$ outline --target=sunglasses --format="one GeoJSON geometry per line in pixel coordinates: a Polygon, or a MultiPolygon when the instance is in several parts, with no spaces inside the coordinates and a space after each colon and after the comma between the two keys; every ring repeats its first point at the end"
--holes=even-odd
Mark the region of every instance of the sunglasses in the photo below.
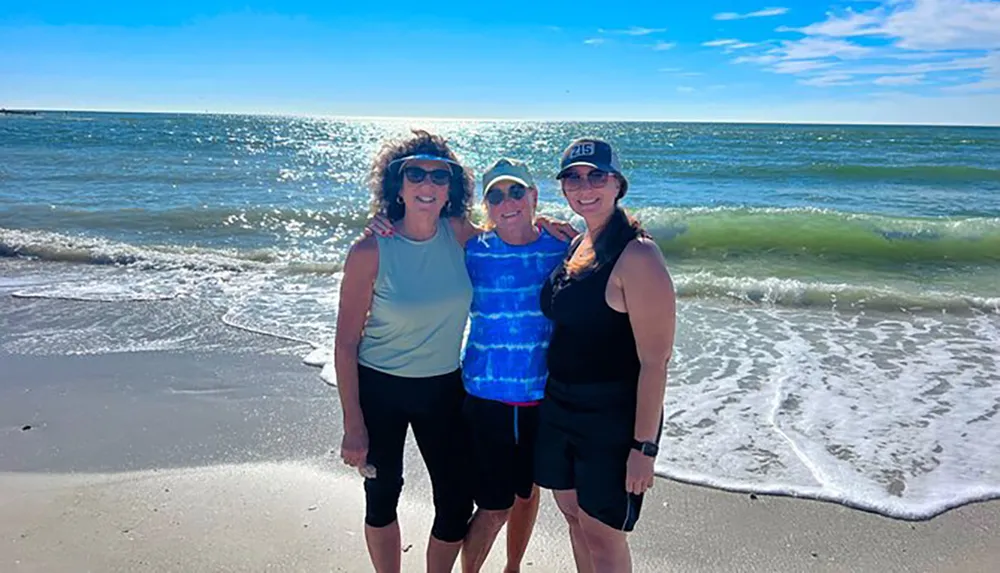
{"type": "Polygon", "coordinates": [[[430,180],[433,184],[441,186],[445,185],[450,181],[452,174],[449,170],[443,169],[435,169],[428,171],[416,166],[408,166],[403,169],[403,174],[410,183],[417,184],[422,183],[429,174],[430,180]]]}
{"type": "MultiPolygon", "coordinates": [[[[584,178],[574,171],[569,171],[558,178],[562,181],[563,189],[573,191],[582,189],[584,185],[584,178]]],[[[605,171],[594,169],[586,174],[586,180],[591,188],[602,188],[607,184],[610,173],[605,171]]]]}
{"type": "Polygon", "coordinates": [[[509,197],[513,200],[520,200],[526,195],[527,191],[526,187],[518,183],[514,183],[510,185],[507,193],[496,187],[491,188],[485,195],[486,200],[492,205],[496,206],[502,204],[507,197],[509,197]]]}

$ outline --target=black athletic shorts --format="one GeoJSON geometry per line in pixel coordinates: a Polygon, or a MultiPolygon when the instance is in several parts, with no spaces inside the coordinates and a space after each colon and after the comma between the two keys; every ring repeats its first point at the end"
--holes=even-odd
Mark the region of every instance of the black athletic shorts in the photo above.
{"type": "Polygon", "coordinates": [[[385,527],[396,520],[398,503],[403,483],[403,465],[405,441],[410,427],[430,477],[435,511],[432,535],[441,541],[456,542],[464,539],[473,508],[468,455],[468,442],[461,414],[465,393],[460,371],[426,378],[408,378],[393,375],[359,365],[359,399],[369,437],[367,462],[375,467],[377,477],[365,480],[366,504],[366,524],[373,527],[385,527]]]}
{"type": "Polygon", "coordinates": [[[534,448],[538,427],[538,406],[515,406],[500,402],[467,395],[463,409],[463,413],[470,435],[475,471],[473,490],[476,504],[479,508],[487,510],[505,510],[512,508],[516,496],[526,500],[530,497],[534,484],[534,448]]]}
{"type": "Polygon", "coordinates": [[[617,530],[632,531],[639,517],[644,495],[629,494],[626,489],[626,466],[634,436],[636,397],[636,384],[621,381],[591,384],[567,384],[548,378],[545,398],[539,408],[539,430],[535,454],[535,481],[539,486],[554,490],[576,490],[579,507],[590,516],[617,530]]]}

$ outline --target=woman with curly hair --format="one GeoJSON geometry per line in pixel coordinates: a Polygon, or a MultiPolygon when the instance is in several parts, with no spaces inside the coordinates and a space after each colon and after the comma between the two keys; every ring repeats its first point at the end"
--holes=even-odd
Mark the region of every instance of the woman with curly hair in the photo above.
{"type": "Polygon", "coordinates": [[[396,510],[402,487],[404,442],[410,426],[432,481],[435,516],[426,555],[428,572],[446,572],[452,569],[465,537],[474,504],[467,476],[461,410],[465,395],[460,367],[461,343],[472,299],[472,288],[465,264],[464,243],[477,232],[469,218],[475,182],[443,138],[419,130],[407,139],[385,144],[374,160],[369,179],[375,212],[384,213],[393,227],[390,235],[369,234],[354,244],[348,253],[342,282],[335,345],[335,366],[345,429],[340,453],[346,463],[364,472],[366,497],[365,536],[372,564],[379,573],[401,571],[401,542],[396,510]]]}

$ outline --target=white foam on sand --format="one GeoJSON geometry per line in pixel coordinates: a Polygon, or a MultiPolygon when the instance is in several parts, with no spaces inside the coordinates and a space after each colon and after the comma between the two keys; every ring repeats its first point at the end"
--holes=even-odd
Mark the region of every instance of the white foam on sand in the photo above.
{"type": "Polygon", "coordinates": [[[678,338],[678,352],[666,398],[664,435],[656,470],[662,475],[727,489],[793,495],[824,499],[904,519],[924,519],[971,501],[1000,497],[1000,337],[996,337],[1000,317],[988,315],[958,320],[933,316],[863,315],[848,316],[832,312],[796,313],[768,308],[705,308],[682,314],[678,338]]]}

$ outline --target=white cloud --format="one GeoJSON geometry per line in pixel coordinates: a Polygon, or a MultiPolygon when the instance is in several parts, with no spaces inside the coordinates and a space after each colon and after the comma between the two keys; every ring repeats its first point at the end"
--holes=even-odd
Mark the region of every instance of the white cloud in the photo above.
{"type": "Polygon", "coordinates": [[[789,9],[781,7],[777,7],[773,8],[767,8],[753,12],[743,14],[732,12],[716,13],[713,18],[716,20],[724,21],[739,20],[753,18],[779,16],[788,13],[789,9]]]}
{"type": "Polygon", "coordinates": [[[643,36],[652,34],[665,32],[667,28],[650,28],[633,26],[627,29],[598,29],[599,33],[606,34],[613,34],[635,36],[643,36]]]}
{"type": "Polygon", "coordinates": [[[811,78],[800,80],[799,83],[806,85],[818,87],[839,86],[854,84],[853,78],[850,74],[834,73],[830,73],[811,78]]]}
{"type": "Polygon", "coordinates": [[[676,43],[670,42],[658,42],[652,46],[652,49],[658,51],[662,51],[671,49],[676,46],[676,43]]]}
{"type": "Polygon", "coordinates": [[[771,51],[786,60],[823,58],[854,59],[864,56],[872,52],[871,48],[861,46],[842,40],[818,38],[806,38],[796,41],[783,41],[781,47],[771,51]]]}
{"type": "Polygon", "coordinates": [[[719,47],[724,48],[727,53],[731,52],[731,51],[744,49],[756,46],[756,43],[743,42],[736,39],[719,39],[705,42],[700,45],[707,47],[719,47]]]}
{"type": "MultiPolygon", "coordinates": [[[[882,4],[868,11],[856,12],[849,10],[843,15],[827,14],[827,20],[793,30],[807,35],[840,38],[867,36],[877,36],[889,39],[899,48],[913,50],[970,49],[1000,49],[1000,2],[993,0],[885,0],[882,4]]],[[[779,31],[794,31],[782,27],[779,31]]]]}
{"type": "Polygon", "coordinates": [[[687,86],[679,86],[678,88],[677,86],[677,91],[681,93],[692,93],[696,91],[693,87],[687,86]]]}
{"type": "Polygon", "coordinates": [[[872,82],[876,85],[883,86],[901,86],[918,85],[924,82],[925,76],[921,74],[915,75],[895,75],[878,77],[872,82]]]}
{"type": "Polygon", "coordinates": [[[797,31],[807,35],[814,35],[832,37],[850,37],[880,34],[880,24],[882,20],[875,12],[857,13],[849,9],[844,16],[840,17],[828,13],[827,21],[812,24],[803,28],[792,28],[782,27],[777,30],[781,32],[797,31]]]}
{"type": "MultiPolygon", "coordinates": [[[[949,82],[940,77],[928,78],[928,74],[956,71],[978,74],[976,81],[946,88],[950,90],[981,91],[1000,90],[1000,17],[1000,0],[872,0],[867,7],[850,9],[826,15],[825,19],[799,28],[780,27],[776,31],[803,34],[800,39],[783,41],[776,47],[765,50],[749,50],[749,54],[733,59],[734,63],[756,64],[773,73],[800,75],[805,85],[824,86],[866,83],[882,86],[897,86],[926,84],[939,86],[949,82]],[[817,70],[824,70],[818,77],[811,74],[817,70]],[[859,77],[875,76],[863,81],[859,77]]],[[[739,44],[721,40],[715,46],[730,52],[739,44]]]]}
{"type": "Polygon", "coordinates": [[[605,43],[605,40],[601,38],[591,38],[583,41],[584,44],[589,45],[599,45],[605,43]]]}
{"type": "Polygon", "coordinates": [[[896,10],[889,17],[882,28],[887,36],[898,38],[896,45],[901,48],[919,50],[950,49],[1000,49],[1000,2],[976,0],[916,0],[905,9],[896,10]]]}
{"type": "Polygon", "coordinates": [[[995,91],[1000,93],[1000,52],[998,52],[986,57],[986,67],[982,75],[977,81],[947,88],[947,90],[962,93],[989,92],[995,91]]]}
{"type": "Polygon", "coordinates": [[[710,47],[720,47],[738,44],[741,42],[736,39],[718,39],[711,41],[703,42],[701,46],[710,47]]]}
{"type": "Polygon", "coordinates": [[[776,73],[783,74],[798,74],[804,72],[830,68],[834,65],[833,63],[814,60],[794,60],[790,61],[785,61],[775,64],[771,70],[776,73]]]}

